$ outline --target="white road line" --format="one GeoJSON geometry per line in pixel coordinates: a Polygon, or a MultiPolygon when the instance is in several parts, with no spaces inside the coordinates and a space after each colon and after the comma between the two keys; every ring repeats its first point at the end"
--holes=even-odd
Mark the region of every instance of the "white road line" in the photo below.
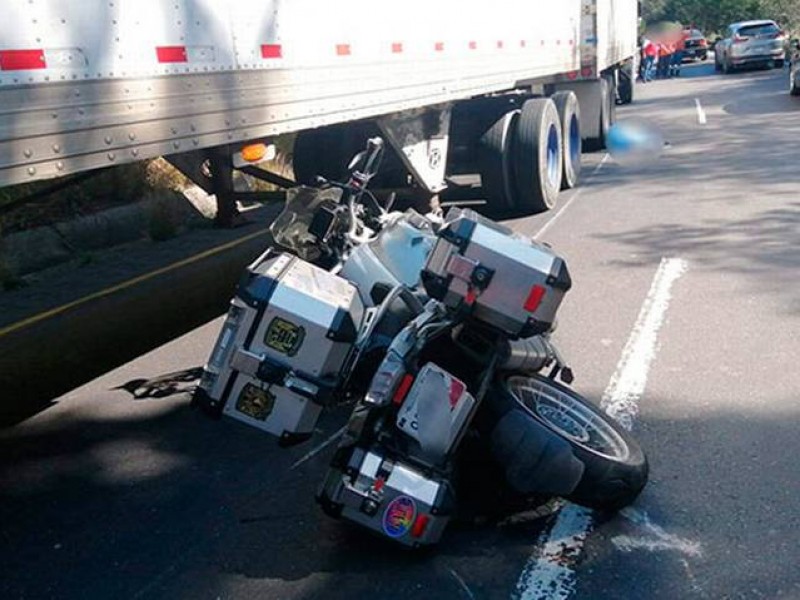
{"type": "Polygon", "coordinates": [[[697,117],[699,125],[704,125],[707,123],[707,119],[706,114],[703,108],[699,99],[695,97],[695,103],[697,111],[697,117]]]}
{"type": "Polygon", "coordinates": [[[336,432],[324,442],[309,452],[293,464],[290,468],[291,471],[298,467],[314,457],[332,443],[340,438],[345,432],[348,426],[344,426],[336,432]]]}
{"type": "Polygon", "coordinates": [[[628,430],[632,430],[633,422],[638,413],[638,402],[645,388],[650,367],[657,351],[658,334],[664,320],[671,298],[671,290],[674,283],[686,272],[688,265],[684,259],[665,259],[661,262],[631,335],[624,349],[618,366],[601,400],[601,407],[612,417],[628,430]]]}
{"type": "MultiPolygon", "coordinates": [[[[585,188],[584,187],[580,187],[552,218],[546,223],[543,226],[537,233],[533,235],[533,239],[537,239],[546,232],[581,195],[585,188]]],[[[589,181],[592,177],[596,176],[611,156],[607,153],[593,170],[589,176],[585,181],[589,181]]]]}
{"type": "MultiPolygon", "coordinates": [[[[669,306],[672,286],[689,266],[683,259],[662,259],[617,367],[602,397],[601,406],[627,429],[631,429],[638,410],[638,401],[645,388],[650,366],[656,355],[658,336],[669,306]]],[[[543,534],[537,545],[538,552],[529,559],[518,581],[513,597],[519,600],[567,600],[575,590],[576,581],[574,567],[580,557],[585,541],[593,526],[592,511],[568,503],[559,513],[551,529],[543,534]]]]}

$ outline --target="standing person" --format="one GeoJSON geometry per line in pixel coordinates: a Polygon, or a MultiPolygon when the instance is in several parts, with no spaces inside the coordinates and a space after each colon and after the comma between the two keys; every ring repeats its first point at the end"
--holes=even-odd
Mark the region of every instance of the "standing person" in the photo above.
{"type": "Polygon", "coordinates": [[[685,42],[687,35],[682,32],[679,32],[675,41],[675,51],[673,55],[671,66],[671,76],[680,76],[681,67],[685,49],[685,42]]]}
{"type": "Polygon", "coordinates": [[[659,46],[658,57],[657,78],[664,79],[668,78],[670,74],[670,69],[672,57],[672,50],[669,41],[665,38],[660,41],[659,46]]]}
{"type": "Polygon", "coordinates": [[[659,51],[657,44],[652,40],[645,38],[643,45],[643,81],[646,82],[652,81],[654,77],[654,73],[659,51]]]}

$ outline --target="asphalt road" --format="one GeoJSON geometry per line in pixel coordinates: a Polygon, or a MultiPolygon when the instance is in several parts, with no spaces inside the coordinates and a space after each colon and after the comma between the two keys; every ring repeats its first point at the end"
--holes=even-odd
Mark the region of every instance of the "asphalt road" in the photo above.
{"type": "Polygon", "coordinates": [[[588,180],[582,190],[565,194],[555,212],[512,222],[517,230],[537,234],[567,257],[575,283],[561,311],[557,337],[577,376],[575,387],[629,418],[651,461],[651,482],[635,506],[612,518],[589,514],[568,506],[548,519],[521,519],[499,526],[452,527],[436,550],[420,553],[401,551],[322,515],[312,496],[329,456],[325,451],[295,468],[291,466],[340,427],[345,414],[325,415],[317,439],[305,446],[283,451],[264,436],[229,421],[214,422],[190,410],[185,393],[136,399],[120,385],[197,366],[205,360],[220,324],[217,320],[64,396],[52,408],[0,434],[0,598],[389,598],[800,598],[800,479],[796,456],[800,455],[797,357],[800,353],[800,136],[800,104],[786,93],[786,71],[758,71],[727,76],[715,75],[709,64],[687,67],[681,79],[638,86],[636,104],[620,111],[620,119],[641,118],[659,126],[670,144],[656,165],[625,169],[597,154],[587,158],[588,180]]]}

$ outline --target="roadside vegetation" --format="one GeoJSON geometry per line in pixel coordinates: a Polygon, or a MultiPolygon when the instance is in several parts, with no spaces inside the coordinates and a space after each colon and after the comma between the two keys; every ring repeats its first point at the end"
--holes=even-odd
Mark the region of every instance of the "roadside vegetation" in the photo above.
{"type": "Polygon", "coordinates": [[[642,4],[642,18],[648,25],[660,21],[673,21],[702,30],[707,34],[721,34],[729,24],[737,21],[755,19],[772,19],[787,31],[796,33],[800,27],[800,0],[718,0],[714,1],[706,0],[645,0],[642,4]]]}

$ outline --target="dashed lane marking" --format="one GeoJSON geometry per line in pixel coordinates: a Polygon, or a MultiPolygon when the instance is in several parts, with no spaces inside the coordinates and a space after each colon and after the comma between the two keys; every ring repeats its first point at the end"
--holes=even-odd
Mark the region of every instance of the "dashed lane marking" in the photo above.
{"type": "MultiPolygon", "coordinates": [[[[582,194],[585,188],[581,186],[561,208],[532,238],[536,239],[540,238],[551,226],[557,222],[564,213],[582,194]]],[[[588,181],[599,173],[610,157],[609,153],[606,153],[585,181],[588,181]]]]}
{"type": "Polygon", "coordinates": [[[700,125],[707,125],[707,119],[705,111],[703,108],[699,99],[695,97],[695,102],[697,113],[697,120],[700,125]]]}

